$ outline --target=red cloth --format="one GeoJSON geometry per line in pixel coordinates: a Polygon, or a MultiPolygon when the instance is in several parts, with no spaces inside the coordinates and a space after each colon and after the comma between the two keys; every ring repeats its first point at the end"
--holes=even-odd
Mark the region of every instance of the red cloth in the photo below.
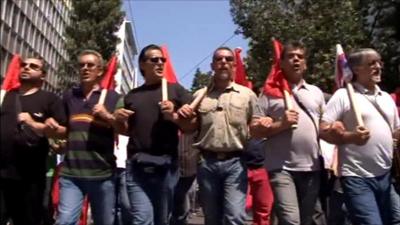
{"type": "Polygon", "coordinates": [[[169,54],[166,46],[165,45],[161,47],[162,51],[164,56],[167,60],[164,66],[164,76],[169,83],[177,83],[176,75],[174,69],[172,65],[172,62],[169,56],[169,54]]]}
{"type": "Polygon", "coordinates": [[[21,59],[19,55],[17,54],[15,54],[12,59],[8,66],[8,68],[4,77],[4,80],[0,89],[8,91],[19,88],[20,85],[19,78],[20,73],[21,69],[21,59]]]}
{"type": "Polygon", "coordinates": [[[116,55],[113,55],[109,61],[108,64],[107,68],[100,85],[102,89],[113,90],[115,89],[115,81],[114,77],[117,70],[118,65],[118,61],[116,55]]]}
{"type": "Polygon", "coordinates": [[[270,96],[281,98],[283,98],[283,90],[287,90],[291,94],[291,90],[287,81],[284,76],[282,69],[280,68],[281,54],[283,47],[281,43],[277,40],[273,40],[274,52],[274,64],[273,64],[270,72],[264,85],[264,94],[270,96]]]}
{"type": "Polygon", "coordinates": [[[252,208],[253,214],[253,225],[270,225],[271,212],[273,205],[273,193],[270,184],[268,174],[264,167],[256,169],[248,169],[248,190],[246,202],[246,209],[251,210],[252,208]]]}
{"type": "Polygon", "coordinates": [[[253,87],[253,86],[252,82],[247,79],[247,76],[243,62],[240,54],[242,50],[239,48],[235,48],[234,52],[235,54],[236,64],[235,83],[236,83],[249,88],[252,89],[253,87]]]}
{"type": "Polygon", "coordinates": [[[398,110],[399,116],[400,114],[400,88],[397,88],[395,92],[391,94],[392,97],[395,102],[396,105],[398,110]]]}

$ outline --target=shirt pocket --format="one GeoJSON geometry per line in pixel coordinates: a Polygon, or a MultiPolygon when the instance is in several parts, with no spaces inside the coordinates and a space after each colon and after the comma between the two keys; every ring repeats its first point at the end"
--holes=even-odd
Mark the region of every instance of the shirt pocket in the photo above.
{"type": "Polygon", "coordinates": [[[232,96],[231,100],[229,104],[229,120],[231,124],[231,125],[238,126],[242,125],[247,123],[248,118],[247,117],[248,102],[247,98],[246,98],[242,96],[232,96]]]}

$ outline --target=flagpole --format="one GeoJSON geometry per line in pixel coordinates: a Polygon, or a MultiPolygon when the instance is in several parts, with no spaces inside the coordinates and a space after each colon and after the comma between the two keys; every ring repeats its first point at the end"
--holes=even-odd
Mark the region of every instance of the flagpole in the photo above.
{"type": "Polygon", "coordinates": [[[353,85],[349,82],[345,82],[346,88],[348,95],[350,101],[351,107],[353,110],[357,123],[358,126],[362,126],[363,127],[364,125],[358,105],[355,100],[355,97],[353,85]]]}
{"type": "MultiPolygon", "coordinates": [[[[287,110],[292,110],[294,109],[291,98],[290,99],[290,94],[287,90],[283,90],[284,98],[284,102],[287,110]]],[[[296,124],[292,124],[291,127],[291,129],[295,129],[299,126],[296,124]]]]}
{"type": "Polygon", "coordinates": [[[166,77],[165,79],[163,76],[162,81],[162,101],[167,101],[168,99],[167,83],[166,77]]]}
{"type": "Polygon", "coordinates": [[[107,89],[102,89],[99,99],[98,104],[102,104],[103,105],[104,104],[107,93],[107,89]]]}

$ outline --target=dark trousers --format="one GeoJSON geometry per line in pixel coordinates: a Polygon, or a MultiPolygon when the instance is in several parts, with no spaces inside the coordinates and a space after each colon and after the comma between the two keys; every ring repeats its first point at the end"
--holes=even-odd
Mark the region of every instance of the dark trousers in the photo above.
{"type": "Polygon", "coordinates": [[[189,191],[196,177],[194,174],[193,176],[187,177],[180,177],[177,186],[175,187],[174,202],[173,210],[172,212],[171,225],[186,225],[187,223],[187,219],[190,212],[190,206],[188,203],[188,199],[189,191]]]}
{"type": "MultiPolygon", "coordinates": [[[[45,186],[45,177],[42,179],[38,179],[33,181],[19,180],[4,179],[0,179],[0,190],[1,194],[4,198],[4,207],[0,207],[0,215],[7,214],[9,219],[13,220],[13,225],[38,225],[42,224],[44,212],[43,201],[45,186]]],[[[8,222],[2,218],[0,225],[4,225],[8,222]]]]}

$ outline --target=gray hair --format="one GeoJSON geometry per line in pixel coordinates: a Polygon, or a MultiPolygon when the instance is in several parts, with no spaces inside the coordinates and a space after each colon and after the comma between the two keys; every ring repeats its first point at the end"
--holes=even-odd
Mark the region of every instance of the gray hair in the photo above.
{"type": "Polygon", "coordinates": [[[371,48],[361,48],[363,49],[359,49],[351,53],[348,57],[348,63],[351,69],[355,69],[353,68],[362,65],[365,56],[373,54],[380,55],[377,51],[371,48]]]}
{"type": "Polygon", "coordinates": [[[78,56],[78,59],[85,55],[93,55],[97,57],[100,63],[100,68],[103,69],[104,69],[104,60],[102,56],[98,51],[89,49],[87,49],[82,51],[81,51],[78,56]]]}

